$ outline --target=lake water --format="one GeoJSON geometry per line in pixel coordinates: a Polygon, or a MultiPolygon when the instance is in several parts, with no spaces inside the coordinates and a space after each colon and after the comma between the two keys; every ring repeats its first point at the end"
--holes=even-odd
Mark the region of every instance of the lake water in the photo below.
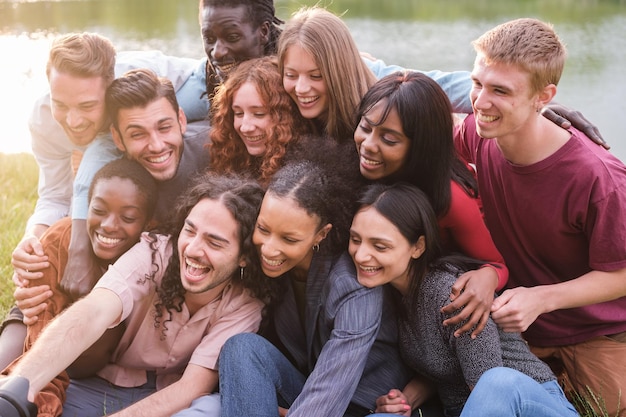
{"type": "MultiPolygon", "coordinates": [[[[521,0],[517,1],[461,0],[344,0],[323,1],[299,0],[295,1],[276,1],[277,16],[286,19],[302,5],[320,4],[343,16],[361,50],[392,63],[415,69],[471,70],[474,54],[470,42],[486,30],[504,21],[519,17],[536,17],[552,23],[568,47],[569,56],[556,100],[581,111],[597,125],[617,156],[626,162],[626,139],[622,133],[622,118],[626,118],[626,0],[521,0]]],[[[47,87],[44,70],[50,41],[56,34],[74,31],[96,31],[110,38],[119,50],[158,49],[172,55],[199,57],[203,56],[197,18],[197,0],[127,0],[33,1],[0,0],[0,125],[4,129],[0,141],[0,153],[30,152],[29,138],[26,122],[32,103],[47,87]]]]}

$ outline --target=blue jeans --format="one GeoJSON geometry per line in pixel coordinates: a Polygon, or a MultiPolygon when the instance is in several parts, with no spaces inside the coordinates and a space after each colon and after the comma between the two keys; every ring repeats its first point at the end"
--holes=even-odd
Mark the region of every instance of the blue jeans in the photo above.
{"type": "MultiPolygon", "coordinates": [[[[492,417],[568,417],[579,416],[574,407],[568,401],[556,380],[541,384],[528,376],[514,369],[503,367],[489,369],[483,374],[469,396],[462,410],[445,410],[444,415],[448,417],[492,417]]],[[[377,413],[368,417],[387,417],[395,415],[386,413],[377,413]]]]}
{"type": "Polygon", "coordinates": [[[190,407],[174,414],[170,417],[220,417],[220,395],[216,393],[213,394],[205,395],[196,399],[192,402],[190,407]]]}
{"type": "Polygon", "coordinates": [[[142,399],[156,392],[155,376],[149,374],[148,382],[140,387],[128,388],[116,386],[101,378],[97,377],[92,377],[80,379],[72,379],[67,390],[67,397],[63,407],[63,412],[61,417],[95,417],[106,416],[125,408],[142,399]]]}
{"type": "MultiPolygon", "coordinates": [[[[222,417],[278,417],[278,407],[289,408],[303,389],[306,379],[278,349],[267,340],[257,334],[245,333],[233,336],[223,345],[219,359],[219,371],[222,417]]],[[[441,413],[438,402],[429,402],[421,411],[423,417],[440,417],[441,413]]],[[[360,414],[346,412],[343,417],[353,417],[360,414]]],[[[415,415],[420,415],[417,409],[415,415]]]]}
{"type": "Polygon", "coordinates": [[[462,411],[461,416],[479,416],[483,417],[496,416],[563,417],[578,416],[577,412],[571,403],[566,398],[561,388],[556,380],[551,381],[541,384],[523,373],[510,368],[498,367],[489,370],[483,374],[469,396],[462,411]]]}
{"type": "Polygon", "coordinates": [[[222,412],[222,417],[277,417],[279,405],[288,408],[295,400],[303,388],[306,379],[277,348],[261,336],[251,333],[244,333],[233,336],[223,345],[219,359],[219,378],[222,412]]]}

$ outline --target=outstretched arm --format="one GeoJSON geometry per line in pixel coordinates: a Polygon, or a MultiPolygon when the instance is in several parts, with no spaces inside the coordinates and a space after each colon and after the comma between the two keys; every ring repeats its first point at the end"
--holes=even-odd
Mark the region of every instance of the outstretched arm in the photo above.
{"type": "Polygon", "coordinates": [[[28,379],[30,383],[28,399],[33,402],[35,394],[41,390],[46,384],[65,369],[84,351],[103,335],[105,330],[118,321],[122,312],[122,303],[118,296],[109,290],[103,289],[96,289],[88,295],[74,304],[64,312],[45,329],[35,343],[30,351],[26,354],[15,368],[12,375],[22,376],[28,379]]]}

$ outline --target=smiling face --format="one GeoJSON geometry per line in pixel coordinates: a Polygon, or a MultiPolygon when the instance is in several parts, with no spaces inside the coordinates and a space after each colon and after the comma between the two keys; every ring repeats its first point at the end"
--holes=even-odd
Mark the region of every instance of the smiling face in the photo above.
{"type": "Polygon", "coordinates": [[[483,55],[478,53],[471,76],[473,83],[470,95],[476,122],[477,131],[481,137],[489,139],[494,138],[503,139],[510,137],[523,136],[525,130],[537,116],[537,109],[542,107],[538,100],[538,94],[533,94],[529,74],[513,64],[495,63],[487,64],[483,55]]]}
{"type": "Polygon", "coordinates": [[[246,265],[240,252],[240,242],[238,236],[239,226],[232,214],[219,200],[202,199],[191,210],[179,235],[178,244],[182,285],[188,293],[197,294],[209,293],[217,294],[226,286],[239,267],[246,265]]]}
{"type": "Polygon", "coordinates": [[[253,242],[259,254],[263,271],[269,277],[276,278],[291,270],[306,274],[309,268],[313,254],[313,247],[323,240],[332,227],[330,223],[320,228],[320,220],[317,216],[309,214],[291,198],[280,198],[267,192],[263,200],[253,235],[253,242]]]}
{"type": "Polygon", "coordinates": [[[148,210],[146,198],[131,180],[117,177],[101,179],[94,185],[87,215],[86,224],[93,251],[96,257],[109,263],[113,262],[137,242],[148,221],[146,214],[148,210]]]}
{"type": "Polygon", "coordinates": [[[308,119],[324,118],[328,110],[328,101],[327,86],[320,69],[312,55],[297,44],[293,44],[287,48],[284,55],[283,70],[283,85],[286,91],[297,105],[302,116],[308,119]]]}
{"type": "Polygon", "coordinates": [[[186,129],[186,120],[182,108],[177,114],[166,98],[162,97],[150,103],[145,107],[136,107],[125,109],[120,109],[118,113],[118,129],[112,127],[111,131],[116,146],[130,158],[138,162],[158,181],[164,181],[173,178],[177,171],[183,150],[183,134],[186,129]]]}
{"type": "Polygon", "coordinates": [[[107,115],[105,105],[105,95],[106,87],[105,80],[101,77],[79,77],[58,71],[53,66],[49,74],[50,96],[52,114],[55,120],[63,129],[69,140],[77,146],[85,146],[92,142],[96,136],[104,127],[107,120],[107,115]]]}
{"type": "Polygon", "coordinates": [[[385,120],[381,123],[385,106],[385,101],[380,101],[362,116],[354,133],[354,139],[360,158],[360,173],[369,180],[378,180],[396,175],[402,170],[407,159],[411,145],[411,141],[404,133],[401,121],[396,109],[391,108],[385,120]]]}
{"type": "Polygon", "coordinates": [[[234,114],[234,127],[240,138],[246,147],[249,154],[253,156],[260,156],[264,154],[266,150],[266,146],[270,131],[270,127],[275,124],[271,118],[269,110],[260,95],[255,85],[250,82],[244,82],[233,95],[232,110],[234,114]]]}
{"type": "Polygon", "coordinates": [[[269,25],[266,21],[256,29],[249,18],[247,8],[244,4],[235,7],[219,6],[208,6],[201,9],[200,16],[201,34],[206,55],[222,80],[235,68],[238,63],[265,55],[264,50],[269,38],[269,25]]]}
{"type": "Polygon", "coordinates": [[[425,247],[423,235],[416,244],[411,244],[401,233],[396,226],[372,207],[368,206],[358,211],[354,218],[350,232],[349,252],[357,268],[357,280],[364,286],[370,288],[390,283],[404,294],[409,286],[409,279],[408,274],[410,263],[413,259],[417,259],[424,251],[425,247]]]}

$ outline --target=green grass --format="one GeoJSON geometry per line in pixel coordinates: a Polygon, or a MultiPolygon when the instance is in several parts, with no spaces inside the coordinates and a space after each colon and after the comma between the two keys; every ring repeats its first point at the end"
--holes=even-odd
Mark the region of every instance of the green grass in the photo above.
{"type": "Polygon", "coordinates": [[[619,417],[616,415],[614,416],[610,415],[607,409],[607,405],[602,397],[602,395],[594,392],[587,386],[583,393],[576,392],[572,392],[570,396],[572,404],[575,406],[581,417],[619,417]]]}
{"type": "Polygon", "coordinates": [[[37,187],[38,171],[36,162],[33,156],[29,154],[6,154],[0,153],[0,182],[1,186],[0,193],[0,228],[1,232],[0,245],[0,318],[3,318],[13,302],[13,285],[12,281],[13,269],[11,263],[11,253],[21,239],[23,235],[26,222],[33,210],[37,197],[37,187]]]}

